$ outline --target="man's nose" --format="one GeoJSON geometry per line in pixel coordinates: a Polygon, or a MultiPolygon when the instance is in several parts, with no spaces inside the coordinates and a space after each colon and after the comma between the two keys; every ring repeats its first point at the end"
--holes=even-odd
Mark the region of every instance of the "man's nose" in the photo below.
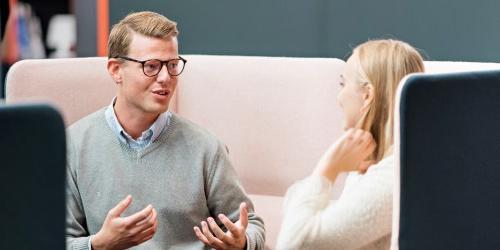
{"type": "Polygon", "coordinates": [[[171,77],[169,73],[168,74],[167,65],[165,64],[163,64],[160,70],[160,71],[157,76],[157,80],[160,82],[162,82],[170,80],[171,77]]]}

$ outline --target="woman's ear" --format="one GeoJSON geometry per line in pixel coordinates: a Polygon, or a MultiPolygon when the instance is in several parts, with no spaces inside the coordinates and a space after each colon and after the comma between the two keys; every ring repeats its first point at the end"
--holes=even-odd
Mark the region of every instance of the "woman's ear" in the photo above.
{"type": "Polygon", "coordinates": [[[116,84],[121,84],[122,80],[121,73],[121,66],[120,61],[114,58],[109,58],[107,64],[107,69],[111,77],[112,77],[116,84]]]}
{"type": "Polygon", "coordinates": [[[369,108],[373,101],[374,100],[375,92],[374,86],[370,83],[366,83],[363,87],[364,88],[363,99],[363,103],[362,110],[365,111],[369,108]]]}

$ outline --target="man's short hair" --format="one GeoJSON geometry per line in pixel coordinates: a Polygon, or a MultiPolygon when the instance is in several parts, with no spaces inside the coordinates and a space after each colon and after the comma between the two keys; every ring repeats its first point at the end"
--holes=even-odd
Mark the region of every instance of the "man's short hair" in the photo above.
{"type": "Polygon", "coordinates": [[[178,35],[177,24],[176,22],[172,21],[160,14],[148,11],[141,12],[129,13],[127,16],[118,23],[113,26],[108,41],[108,58],[114,58],[127,55],[129,50],[129,46],[131,42],[133,33],[135,32],[145,36],[166,39],[170,37],[178,35]]]}

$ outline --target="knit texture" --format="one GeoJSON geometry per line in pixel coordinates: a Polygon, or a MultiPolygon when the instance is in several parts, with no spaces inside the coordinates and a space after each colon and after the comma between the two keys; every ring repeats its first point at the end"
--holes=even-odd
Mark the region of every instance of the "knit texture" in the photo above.
{"type": "Polygon", "coordinates": [[[239,220],[239,204],[244,201],[249,206],[249,225],[247,229],[248,249],[264,249],[264,227],[262,219],[256,216],[251,202],[239,182],[236,174],[228,158],[224,145],[217,140],[213,134],[174,114],[168,127],[151,145],[140,151],[133,150],[118,139],[106,122],[103,108],[77,122],[68,129],[67,220],[67,249],[87,249],[88,237],[99,231],[109,210],[128,195],[132,194],[132,203],[122,216],[128,216],[151,204],[158,211],[158,227],[154,238],[132,249],[202,249],[206,248],[196,237],[192,228],[211,215],[225,231],[223,224],[216,218],[219,213],[225,214],[233,221],[239,220]]]}
{"type": "Polygon", "coordinates": [[[297,183],[290,187],[285,198],[283,225],[278,238],[277,249],[312,249],[316,250],[327,249],[331,250],[340,249],[389,249],[390,243],[392,212],[393,172],[394,160],[391,155],[373,166],[364,174],[350,173],[346,181],[345,187],[338,201],[331,201],[331,182],[323,176],[311,176],[297,183]]]}

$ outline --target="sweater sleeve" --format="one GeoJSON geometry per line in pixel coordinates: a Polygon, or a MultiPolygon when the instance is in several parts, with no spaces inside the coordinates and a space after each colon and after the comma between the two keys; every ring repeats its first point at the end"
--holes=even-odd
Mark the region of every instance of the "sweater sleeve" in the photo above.
{"type": "Polygon", "coordinates": [[[264,249],[265,239],[265,232],[263,220],[255,214],[253,204],[244,190],[232,165],[229,160],[224,146],[219,143],[217,152],[210,164],[206,190],[207,190],[207,203],[211,214],[223,230],[227,230],[222,223],[217,219],[217,215],[221,213],[226,215],[231,221],[235,222],[239,220],[239,205],[243,202],[247,202],[248,212],[248,225],[246,233],[247,241],[247,250],[253,250],[264,249]]]}
{"type": "Polygon", "coordinates": [[[76,179],[77,179],[75,168],[76,160],[74,148],[70,141],[68,139],[68,149],[66,183],[66,249],[77,250],[89,250],[89,234],[86,229],[86,221],[76,179]]]}
{"type": "Polygon", "coordinates": [[[277,249],[357,249],[371,244],[385,236],[390,234],[391,230],[392,208],[392,186],[393,180],[392,161],[380,163],[372,167],[355,186],[345,193],[336,201],[331,201],[331,182],[323,176],[311,176],[297,183],[290,187],[285,198],[283,223],[278,238],[277,249]]]}

